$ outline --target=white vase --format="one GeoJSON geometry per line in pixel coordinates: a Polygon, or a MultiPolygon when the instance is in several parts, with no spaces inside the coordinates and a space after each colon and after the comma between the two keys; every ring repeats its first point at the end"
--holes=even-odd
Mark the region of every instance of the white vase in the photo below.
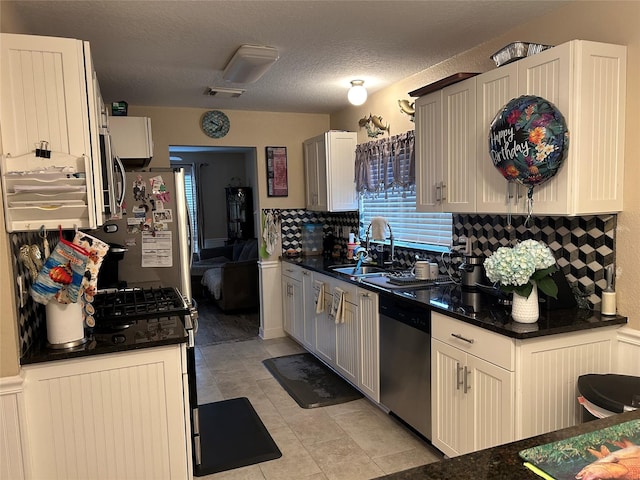
{"type": "Polygon", "coordinates": [[[514,321],[521,323],[536,323],[539,317],[539,309],[537,285],[535,283],[531,292],[528,298],[520,295],[515,292],[513,293],[512,310],[512,317],[514,321]]]}

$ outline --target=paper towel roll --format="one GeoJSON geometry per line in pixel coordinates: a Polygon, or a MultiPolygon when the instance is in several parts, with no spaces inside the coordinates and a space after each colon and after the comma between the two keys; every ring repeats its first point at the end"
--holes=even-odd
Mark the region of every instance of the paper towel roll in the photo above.
{"type": "Polygon", "coordinates": [[[84,338],[84,322],[81,302],[65,304],[62,304],[52,299],[46,306],[46,318],[47,336],[48,342],[52,345],[57,345],[80,341],[84,338]]]}

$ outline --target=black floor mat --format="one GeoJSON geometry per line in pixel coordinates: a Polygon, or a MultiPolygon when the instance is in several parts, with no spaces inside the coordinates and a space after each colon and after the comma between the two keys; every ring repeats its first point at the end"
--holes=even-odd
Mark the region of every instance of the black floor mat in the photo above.
{"type": "Polygon", "coordinates": [[[194,471],[195,476],[203,476],[279,458],[283,456],[247,398],[244,397],[205,404],[198,407],[199,413],[202,461],[199,466],[195,466],[194,471]]]}
{"type": "Polygon", "coordinates": [[[362,394],[309,353],[302,353],[263,360],[264,365],[295,401],[303,408],[313,408],[344,403],[361,398],[362,394]]]}

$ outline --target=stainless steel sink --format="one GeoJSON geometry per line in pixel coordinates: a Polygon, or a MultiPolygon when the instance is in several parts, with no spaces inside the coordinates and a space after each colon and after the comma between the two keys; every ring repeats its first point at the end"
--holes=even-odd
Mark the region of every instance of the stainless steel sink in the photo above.
{"type": "Polygon", "coordinates": [[[369,265],[363,265],[357,268],[354,264],[353,266],[340,266],[332,267],[332,271],[352,276],[364,277],[367,276],[379,276],[384,275],[386,271],[382,268],[377,266],[369,265]]]}

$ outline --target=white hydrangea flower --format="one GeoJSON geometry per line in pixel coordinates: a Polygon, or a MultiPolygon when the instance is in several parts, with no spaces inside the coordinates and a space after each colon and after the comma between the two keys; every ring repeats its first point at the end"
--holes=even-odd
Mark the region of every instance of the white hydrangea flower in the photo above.
{"type": "Polygon", "coordinates": [[[531,277],[537,270],[541,270],[549,267],[555,264],[555,259],[549,248],[540,242],[533,240],[527,240],[520,243],[513,248],[503,247],[498,248],[492,255],[485,260],[484,265],[486,274],[489,280],[494,283],[498,283],[503,286],[519,286],[524,285],[530,281],[531,277]]]}

